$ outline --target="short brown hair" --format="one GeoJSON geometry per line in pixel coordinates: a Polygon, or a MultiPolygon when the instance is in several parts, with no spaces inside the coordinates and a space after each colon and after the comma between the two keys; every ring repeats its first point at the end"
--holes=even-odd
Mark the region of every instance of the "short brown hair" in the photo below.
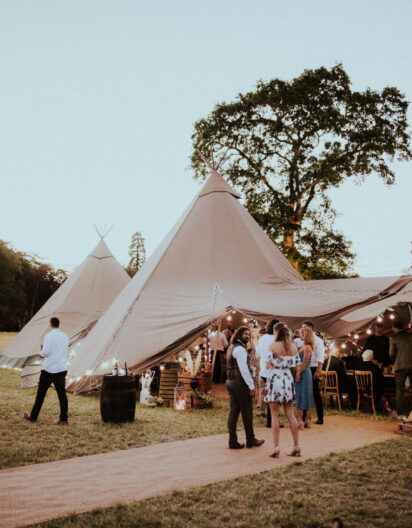
{"type": "Polygon", "coordinates": [[[53,328],[59,328],[60,321],[59,320],[57,317],[53,317],[50,319],[50,323],[53,328]]]}

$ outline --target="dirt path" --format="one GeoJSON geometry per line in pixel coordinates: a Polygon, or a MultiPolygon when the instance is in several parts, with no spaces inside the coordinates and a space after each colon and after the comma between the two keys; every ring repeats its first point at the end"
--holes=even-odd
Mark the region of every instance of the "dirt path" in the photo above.
{"type": "MultiPolygon", "coordinates": [[[[279,459],[268,458],[272,448],[271,433],[269,429],[256,429],[256,436],[267,440],[263,447],[236,451],[227,448],[227,435],[211,436],[115,452],[9,469],[0,471],[0,524],[1,528],[18,527],[63,516],[72,513],[79,513],[102,507],[139,500],[180,489],[197,486],[259,472],[285,465],[294,461],[284,453],[291,447],[290,430],[286,428],[281,430],[281,446],[283,450],[279,459]]],[[[329,416],[323,426],[316,426],[301,433],[300,442],[303,452],[302,460],[322,456],[327,454],[356,448],[395,437],[395,424],[341,416],[329,416]]]]}

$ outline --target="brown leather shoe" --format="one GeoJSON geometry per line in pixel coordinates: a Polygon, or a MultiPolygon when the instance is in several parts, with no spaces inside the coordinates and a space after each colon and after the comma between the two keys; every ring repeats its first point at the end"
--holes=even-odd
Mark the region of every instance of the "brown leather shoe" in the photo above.
{"type": "Polygon", "coordinates": [[[254,437],[253,441],[249,442],[247,442],[246,446],[247,448],[258,447],[262,445],[265,441],[266,440],[259,440],[255,438],[254,437]]]}
{"type": "Polygon", "coordinates": [[[33,423],[36,421],[32,419],[28,413],[24,413],[24,419],[33,423]]]}

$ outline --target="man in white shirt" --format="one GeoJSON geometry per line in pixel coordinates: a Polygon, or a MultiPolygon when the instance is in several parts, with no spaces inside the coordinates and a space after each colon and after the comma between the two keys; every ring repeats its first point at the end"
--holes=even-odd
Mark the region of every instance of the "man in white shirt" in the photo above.
{"type": "MultiPolygon", "coordinates": [[[[260,376],[263,383],[263,393],[266,386],[266,382],[269,375],[269,370],[267,370],[266,365],[268,361],[268,357],[271,353],[269,349],[270,345],[274,342],[275,337],[273,333],[273,328],[280,320],[273,318],[267,324],[265,330],[265,334],[261,336],[256,346],[256,351],[259,358],[260,364],[260,376]]],[[[271,414],[270,409],[268,404],[264,403],[262,393],[260,398],[261,404],[261,409],[264,410],[266,406],[266,415],[267,427],[271,429],[271,414]]]]}
{"type": "Polygon", "coordinates": [[[210,349],[212,352],[212,358],[216,346],[216,355],[214,368],[213,375],[213,382],[217,383],[221,383],[221,358],[224,354],[228,346],[228,340],[223,332],[218,332],[215,330],[209,335],[210,345],[210,349]]]}
{"type": "Polygon", "coordinates": [[[27,421],[36,422],[49,387],[53,383],[58,395],[60,406],[60,418],[57,423],[63,425],[67,425],[68,421],[68,402],[65,389],[67,369],[68,336],[59,330],[59,319],[53,316],[50,320],[51,331],[45,336],[43,346],[40,355],[45,358],[39,381],[38,389],[34,405],[30,415],[25,412],[24,417],[27,421]]]}
{"type": "MultiPolygon", "coordinates": [[[[313,384],[313,394],[316,408],[317,418],[316,424],[322,425],[324,420],[323,411],[323,403],[319,385],[323,363],[325,358],[325,346],[323,341],[318,335],[314,334],[316,348],[311,357],[310,366],[312,374],[313,384]]],[[[302,328],[309,328],[314,332],[314,325],[312,321],[307,320],[302,323],[302,328]]],[[[295,338],[294,342],[299,350],[303,344],[302,340],[299,338],[295,338]]]]}
{"type": "Polygon", "coordinates": [[[246,327],[240,327],[236,331],[233,337],[233,345],[230,346],[227,353],[227,378],[226,387],[228,391],[230,399],[230,406],[228,419],[229,439],[229,448],[234,449],[240,449],[244,447],[244,444],[238,442],[237,433],[237,423],[239,415],[241,412],[246,435],[246,447],[250,448],[262,445],[265,441],[256,439],[253,427],[253,397],[255,393],[255,386],[247,362],[247,353],[246,346],[250,338],[250,330],[246,327]]]}

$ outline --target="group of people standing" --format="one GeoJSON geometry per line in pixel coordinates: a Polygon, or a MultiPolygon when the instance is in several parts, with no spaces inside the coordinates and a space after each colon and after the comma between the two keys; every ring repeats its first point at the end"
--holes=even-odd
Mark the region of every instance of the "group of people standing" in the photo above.
{"type": "MultiPolygon", "coordinates": [[[[324,345],[322,340],[314,334],[312,321],[304,321],[299,336],[294,339],[287,325],[273,318],[266,326],[266,333],[259,340],[256,347],[260,360],[260,374],[265,384],[263,400],[270,408],[270,421],[273,434],[274,448],[271,457],[278,458],[280,453],[279,438],[279,416],[280,406],[283,406],[285,415],[289,422],[293,440],[293,447],[288,456],[301,456],[301,450],[299,443],[299,430],[311,426],[310,412],[315,401],[317,413],[317,424],[323,424],[323,405],[319,387],[319,380],[324,359],[324,345]],[[297,408],[297,420],[293,412],[294,404],[297,408]]],[[[246,435],[246,447],[260,446],[265,441],[256,439],[253,428],[253,400],[256,388],[248,364],[247,344],[250,338],[250,330],[243,325],[234,332],[227,354],[227,380],[226,385],[230,398],[230,407],[228,420],[229,438],[229,448],[234,449],[242,449],[245,445],[238,441],[236,429],[238,417],[242,414],[246,435]]]]}

